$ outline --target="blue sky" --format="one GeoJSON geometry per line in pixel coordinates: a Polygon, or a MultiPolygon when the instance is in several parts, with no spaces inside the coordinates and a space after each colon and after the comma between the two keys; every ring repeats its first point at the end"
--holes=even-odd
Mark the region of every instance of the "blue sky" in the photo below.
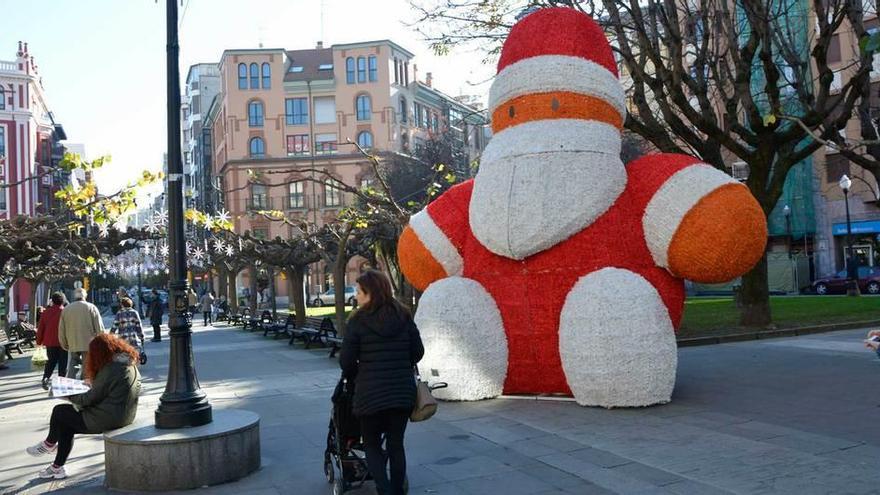
{"type": "MultiPolygon", "coordinates": [[[[165,147],[165,3],[152,0],[0,0],[0,60],[14,60],[18,40],[28,41],[30,53],[36,58],[52,111],[65,128],[70,142],[84,143],[89,156],[111,154],[112,162],[98,176],[99,186],[107,193],[134,179],[141,169],[159,169],[165,147]]],[[[388,38],[415,53],[421,79],[428,70],[434,73],[435,87],[452,95],[486,93],[487,84],[474,87],[469,83],[483,81],[494,73],[493,68],[481,64],[482,55],[464,51],[440,58],[433,55],[417,33],[403,24],[415,17],[405,0],[183,0],[182,12],[180,70],[184,78],[189,65],[200,62],[217,62],[224,48],[255,48],[262,42],[265,47],[293,49],[312,47],[321,37],[321,7],[323,3],[323,40],[325,45],[388,38]]]]}

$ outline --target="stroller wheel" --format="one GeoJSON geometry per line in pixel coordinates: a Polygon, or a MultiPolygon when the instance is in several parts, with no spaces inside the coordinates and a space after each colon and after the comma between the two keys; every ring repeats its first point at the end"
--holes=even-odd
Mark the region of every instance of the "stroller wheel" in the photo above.
{"type": "Polygon", "coordinates": [[[333,483],[335,479],[335,473],[333,467],[332,460],[331,462],[329,459],[324,461],[324,473],[328,483],[333,483]]]}
{"type": "Polygon", "coordinates": [[[332,491],[332,495],[343,495],[345,490],[344,483],[344,479],[338,478],[333,482],[332,491]]]}

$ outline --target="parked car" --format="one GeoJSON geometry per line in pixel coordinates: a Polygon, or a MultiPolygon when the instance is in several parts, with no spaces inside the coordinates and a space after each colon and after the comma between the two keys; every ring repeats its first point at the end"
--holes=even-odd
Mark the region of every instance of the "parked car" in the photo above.
{"type": "MultiPolygon", "coordinates": [[[[335,289],[332,288],[327,291],[319,295],[312,301],[312,305],[318,307],[335,304],[335,289]]],[[[356,290],[354,286],[346,286],[344,295],[346,304],[350,306],[354,306],[356,302],[355,295],[356,290]]]]}
{"type": "MultiPolygon", "coordinates": [[[[847,270],[842,270],[832,276],[818,279],[812,284],[815,293],[821,295],[846,292],[847,274],[847,270]]],[[[880,294],[880,268],[876,267],[858,267],[858,284],[861,292],[869,294],[880,294]]]]}

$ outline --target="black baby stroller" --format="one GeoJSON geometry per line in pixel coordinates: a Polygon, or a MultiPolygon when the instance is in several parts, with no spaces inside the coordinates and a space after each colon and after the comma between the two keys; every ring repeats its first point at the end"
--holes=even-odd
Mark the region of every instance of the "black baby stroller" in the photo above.
{"type": "MultiPolygon", "coordinates": [[[[332,398],[332,410],[327,439],[327,445],[324,455],[324,472],[328,482],[332,484],[332,495],[341,495],[348,490],[359,488],[367,481],[372,479],[367,467],[366,458],[362,441],[359,421],[354,415],[352,410],[353,404],[354,386],[344,377],[338,382],[332,398]]],[[[431,390],[446,387],[446,383],[439,383],[431,386],[431,390]]],[[[405,480],[404,488],[408,492],[408,481],[405,480]]]]}

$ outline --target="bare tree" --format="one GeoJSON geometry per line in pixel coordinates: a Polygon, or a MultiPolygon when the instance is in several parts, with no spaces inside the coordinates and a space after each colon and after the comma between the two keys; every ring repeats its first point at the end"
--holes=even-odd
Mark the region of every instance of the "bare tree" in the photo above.
{"type": "MultiPolygon", "coordinates": [[[[428,1],[410,0],[419,16],[420,29],[440,53],[458,45],[477,44],[489,54],[497,54],[507,28],[521,15],[536,7],[567,6],[594,16],[604,28],[620,62],[621,78],[630,99],[625,128],[643,137],[660,151],[693,154],[723,170],[732,159],[747,163],[750,171],[746,184],[768,216],[781,196],[788,171],[823,146],[817,138],[831,138],[850,119],[867,83],[872,60],[866,52],[850,63],[848,80],[841,84],[826,61],[832,36],[846,22],[858,33],[864,33],[863,6],[854,0],[813,0],[808,5],[780,0],[679,0],[546,0],[428,1]],[[795,115],[799,123],[783,117],[795,115]]],[[[765,256],[742,280],[741,324],[764,326],[771,321],[765,256]]]]}

